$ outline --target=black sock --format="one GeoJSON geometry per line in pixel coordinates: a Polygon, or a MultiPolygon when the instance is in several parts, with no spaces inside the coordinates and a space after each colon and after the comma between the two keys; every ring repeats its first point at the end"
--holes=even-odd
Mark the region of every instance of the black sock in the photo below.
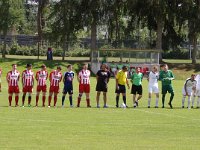
{"type": "Polygon", "coordinates": [[[126,106],[126,96],[123,96],[123,101],[126,106]]]}
{"type": "Polygon", "coordinates": [[[72,100],[72,96],[69,96],[70,105],[73,105],[72,100]]]}
{"type": "Polygon", "coordinates": [[[164,107],[165,99],[165,94],[163,94],[162,97],[162,104],[164,107]]]}
{"type": "Polygon", "coordinates": [[[170,99],[169,103],[171,104],[172,101],[174,96],[174,93],[171,93],[170,99]]]}
{"type": "Polygon", "coordinates": [[[116,106],[120,105],[119,104],[119,96],[116,96],[116,106]]]}
{"type": "Polygon", "coordinates": [[[65,97],[66,96],[62,96],[62,107],[64,105],[65,97]]]}

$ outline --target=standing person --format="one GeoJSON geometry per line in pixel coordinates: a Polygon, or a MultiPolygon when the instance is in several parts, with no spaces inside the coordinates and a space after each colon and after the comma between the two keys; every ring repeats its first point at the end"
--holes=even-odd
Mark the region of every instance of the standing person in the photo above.
{"type": "Polygon", "coordinates": [[[33,90],[34,80],[34,74],[32,70],[30,69],[32,69],[32,65],[31,64],[27,64],[26,68],[28,68],[22,72],[22,82],[23,90],[22,103],[22,107],[24,107],[25,98],[27,93],[28,93],[28,105],[30,108],[31,104],[31,95],[33,90]]]}
{"type": "Polygon", "coordinates": [[[174,80],[174,76],[171,70],[168,69],[168,65],[167,64],[163,64],[165,65],[162,65],[162,70],[160,71],[159,80],[163,81],[162,82],[162,108],[166,107],[164,105],[165,101],[165,97],[168,91],[171,94],[169,103],[168,103],[171,109],[172,107],[173,109],[172,102],[174,95],[174,91],[172,85],[172,80],[174,80]]]}
{"type": "Polygon", "coordinates": [[[90,74],[91,74],[89,70],[88,69],[88,64],[84,64],[83,67],[83,69],[79,72],[77,77],[79,84],[79,94],[77,103],[77,107],[80,107],[81,98],[84,92],[86,95],[86,97],[87,107],[91,107],[90,102],[90,74]]]}
{"type": "Polygon", "coordinates": [[[106,108],[108,107],[107,104],[107,87],[108,89],[107,85],[109,81],[110,75],[110,73],[106,64],[102,64],[99,71],[97,72],[96,77],[97,81],[96,88],[97,93],[96,98],[97,104],[97,108],[100,108],[99,101],[100,95],[102,91],[103,93],[104,106],[102,107],[106,108]]]}
{"type": "Polygon", "coordinates": [[[182,101],[182,108],[184,108],[184,104],[186,96],[188,96],[188,107],[186,108],[190,109],[190,106],[191,96],[195,93],[196,87],[197,80],[196,82],[195,78],[195,74],[192,74],[190,78],[189,78],[185,81],[184,86],[182,92],[183,96],[182,101]]]}
{"type": "Polygon", "coordinates": [[[196,84],[196,90],[192,97],[192,104],[191,108],[195,107],[194,106],[194,102],[196,97],[198,97],[197,100],[197,108],[199,108],[200,100],[200,74],[199,74],[197,75],[196,75],[195,79],[197,83],[196,84]]]}
{"type": "Polygon", "coordinates": [[[136,67],[136,72],[132,74],[131,79],[132,85],[131,94],[133,94],[133,104],[134,108],[137,107],[138,107],[138,101],[141,99],[143,90],[142,87],[142,83],[143,75],[140,71],[140,70],[139,66],[137,69],[136,67]],[[140,95],[136,98],[136,94],[140,95]]]}
{"type": "Polygon", "coordinates": [[[46,67],[44,64],[41,66],[41,70],[37,71],[36,75],[35,79],[36,77],[37,83],[37,87],[36,92],[37,90],[36,97],[36,108],[38,105],[39,97],[41,90],[42,92],[42,107],[45,107],[46,94],[47,90],[47,86],[46,82],[48,77],[48,72],[46,71],[46,67]]]}
{"type": "Polygon", "coordinates": [[[148,78],[146,79],[149,81],[148,86],[148,93],[149,91],[148,100],[148,108],[150,108],[151,99],[152,95],[152,93],[155,93],[156,97],[156,101],[155,108],[158,108],[159,92],[158,83],[159,76],[158,69],[155,65],[152,69],[152,70],[149,74],[148,78]]]}
{"type": "Polygon", "coordinates": [[[121,92],[123,97],[123,102],[126,107],[128,107],[126,103],[126,86],[125,86],[127,83],[128,89],[130,88],[127,77],[127,70],[128,70],[126,66],[124,66],[123,65],[122,70],[119,71],[116,76],[116,92],[115,90],[116,96],[116,106],[118,109],[119,105],[119,97],[121,92]]]}
{"type": "Polygon", "coordinates": [[[72,65],[68,65],[67,68],[67,72],[64,73],[63,81],[64,85],[62,100],[62,107],[64,107],[64,103],[66,94],[67,94],[68,92],[69,96],[70,107],[73,107],[72,94],[73,96],[73,80],[75,75],[73,71],[72,70],[72,65]]]}
{"type": "Polygon", "coordinates": [[[61,67],[59,66],[57,66],[57,69],[52,71],[50,74],[49,78],[50,82],[49,96],[48,101],[48,105],[49,109],[51,106],[51,102],[52,96],[54,93],[54,107],[56,107],[57,100],[57,96],[59,92],[59,83],[61,82],[62,78],[61,67]]]}
{"type": "Polygon", "coordinates": [[[9,96],[8,98],[9,102],[9,106],[11,106],[13,93],[15,94],[15,104],[16,108],[18,106],[19,94],[19,88],[18,84],[20,77],[20,73],[21,72],[17,71],[17,66],[16,64],[12,64],[12,70],[8,72],[6,78],[8,85],[8,92],[9,96]]]}

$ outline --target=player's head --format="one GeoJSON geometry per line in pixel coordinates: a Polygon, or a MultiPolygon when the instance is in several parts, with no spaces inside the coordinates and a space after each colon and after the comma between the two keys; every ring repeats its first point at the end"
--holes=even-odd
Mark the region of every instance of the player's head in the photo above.
{"type": "Polygon", "coordinates": [[[163,65],[163,70],[166,71],[168,70],[168,65],[166,64],[163,65]]]}
{"type": "Polygon", "coordinates": [[[123,66],[122,69],[123,72],[127,72],[128,70],[127,66],[123,66]]]}
{"type": "Polygon", "coordinates": [[[100,67],[101,70],[107,70],[107,68],[108,68],[106,64],[102,64],[100,67]]]}
{"type": "Polygon", "coordinates": [[[160,70],[162,70],[163,72],[164,68],[164,64],[161,64],[160,66],[160,70]]]}
{"type": "Polygon", "coordinates": [[[72,65],[70,63],[67,67],[67,70],[70,71],[72,70],[72,65]]]}
{"type": "Polygon", "coordinates": [[[17,69],[17,64],[12,64],[12,69],[15,70],[17,69]]]}
{"type": "Polygon", "coordinates": [[[195,74],[191,74],[191,80],[195,80],[195,76],[197,76],[195,74]]]}
{"type": "Polygon", "coordinates": [[[57,66],[57,71],[60,72],[62,70],[61,66],[57,66]]]}
{"type": "Polygon", "coordinates": [[[88,64],[86,63],[84,64],[83,65],[83,69],[86,70],[88,69],[88,64]]]}
{"type": "Polygon", "coordinates": [[[153,72],[157,72],[158,70],[157,66],[153,66],[152,70],[153,72]]]}
{"type": "Polygon", "coordinates": [[[41,67],[42,70],[46,70],[46,65],[44,64],[42,64],[41,67]]]}
{"type": "Polygon", "coordinates": [[[32,64],[27,64],[26,67],[29,71],[32,67],[32,64]]]}
{"type": "Polygon", "coordinates": [[[141,71],[140,67],[137,67],[136,69],[136,73],[139,73],[141,71]]]}

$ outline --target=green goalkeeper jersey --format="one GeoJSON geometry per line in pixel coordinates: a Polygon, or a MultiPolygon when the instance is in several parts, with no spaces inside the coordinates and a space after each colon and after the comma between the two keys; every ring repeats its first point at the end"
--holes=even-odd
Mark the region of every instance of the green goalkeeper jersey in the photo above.
{"type": "Polygon", "coordinates": [[[160,71],[159,77],[159,81],[160,79],[162,81],[162,85],[171,85],[172,82],[170,81],[175,78],[174,77],[174,76],[171,70],[167,70],[169,71],[160,71]]]}
{"type": "Polygon", "coordinates": [[[133,73],[132,77],[131,75],[131,80],[132,84],[136,85],[137,86],[141,85],[142,84],[143,74],[141,73],[133,73]]]}

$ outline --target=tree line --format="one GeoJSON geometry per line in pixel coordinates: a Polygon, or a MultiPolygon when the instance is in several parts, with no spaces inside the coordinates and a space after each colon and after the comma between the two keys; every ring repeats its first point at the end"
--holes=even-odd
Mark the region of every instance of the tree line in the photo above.
{"type": "MultiPolygon", "coordinates": [[[[149,37],[149,46],[160,51],[172,49],[174,51],[178,50],[184,41],[193,46],[192,55],[192,63],[196,64],[197,44],[199,39],[200,27],[200,0],[0,0],[0,29],[1,35],[5,40],[9,31],[14,30],[19,34],[33,34],[37,33],[40,44],[42,40],[57,41],[62,42],[63,52],[63,59],[69,46],[67,41],[74,41],[81,35],[82,37],[90,36],[91,40],[91,52],[97,48],[96,44],[99,32],[96,30],[100,27],[106,28],[105,36],[108,41],[116,41],[116,47],[122,47],[121,41],[125,39],[131,39],[139,37],[140,30],[147,31],[144,36],[149,37]]],[[[4,44],[2,51],[2,56],[5,57],[6,41],[4,44]]]]}

